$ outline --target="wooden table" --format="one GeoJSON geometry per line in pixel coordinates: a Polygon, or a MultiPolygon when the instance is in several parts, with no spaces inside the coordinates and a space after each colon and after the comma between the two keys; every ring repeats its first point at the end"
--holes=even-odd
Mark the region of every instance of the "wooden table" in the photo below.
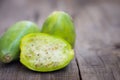
{"type": "Polygon", "coordinates": [[[24,67],[19,61],[8,64],[6,64],[0,63],[0,80],[120,80],[120,0],[0,0],[0,34],[1,34],[11,25],[18,21],[23,20],[28,20],[32,21],[36,23],[41,27],[46,17],[52,12],[56,10],[61,10],[65,11],[71,15],[75,24],[76,32],[77,35],[75,49],[75,57],[69,65],[63,69],[62,69],[58,71],[46,73],[40,73],[31,71],[24,67]]]}

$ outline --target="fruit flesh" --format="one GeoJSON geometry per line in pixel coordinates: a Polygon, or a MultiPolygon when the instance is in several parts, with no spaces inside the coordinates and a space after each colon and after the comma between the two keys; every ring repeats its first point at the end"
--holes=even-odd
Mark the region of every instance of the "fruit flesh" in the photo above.
{"type": "Polygon", "coordinates": [[[39,33],[35,34],[30,34],[24,37],[21,42],[21,47],[20,62],[28,68],[35,71],[46,72],[57,70],[62,68],[68,65],[72,59],[73,59],[74,55],[73,49],[71,49],[71,46],[65,41],[60,38],[58,38],[51,36],[47,34],[42,33],[39,33]]]}

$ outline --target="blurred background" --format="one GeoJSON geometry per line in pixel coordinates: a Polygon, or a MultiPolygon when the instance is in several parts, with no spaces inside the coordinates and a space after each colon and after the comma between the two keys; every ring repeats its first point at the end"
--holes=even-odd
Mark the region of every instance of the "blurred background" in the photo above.
{"type": "Polygon", "coordinates": [[[120,80],[120,0],[0,0],[0,35],[9,27],[15,23],[15,22],[23,20],[29,20],[34,22],[39,25],[40,29],[46,17],[54,11],[62,10],[63,11],[67,12],[72,17],[75,27],[77,36],[75,48],[75,54],[77,55],[71,64],[66,69],[62,71],[63,70],[57,72],[44,75],[41,74],[36,76],[35,74],[25,71],[22,69],[23,67],[19,65],[13,66],[7,68],[1,67],[0,70],[4,72],[0,74],[2,75],[4,74],[7,75],[12,78],[15,78],[11,76],[14,71],[14,76],[18,75],[17,76],[18,78],[17,80],[22,78],[29,79],[26,77],[35,77],[39,76],[41,80],[47,80],[47,79],[46,75],[50,77],[51,79],[52,80],[80,80],[77,78],[81,78],[81,77],[77,77],[81,75],[82,75],[82,80],[120,80]],[[19,73],[16,74],[15,70],[19,70],[19,73]],[[19,76],[19,74],[23,74],[24,75],[19,76]],[[25,76],[23,73],[27,74],[25,76]]]}
{"type": "Polygon", "coordinates": [[[94,39],[95,40],[97,39],[98,41],[101,40],[105,41],[106,44],[110,44],[114,42],[120,42],[120,37],[119,39],[120,33],[120,0],[0,0],[0,34],[1,34],[9,27],[16,22],[22,20],[28,20],[32,21],[36,23],[41,27],[44,21],[49,14],[54,11],[58,10],[62,10],[66,12],[72,16],[73,20],[74,23],[77,29],[76,30],[77,34],[79,33],[80,37],[81,35],[81,40],[86,40],[84,39],[90,40],[94,39]],[[112,39],[111,37],[112,35],[112,39]],[[113,40],[114,39],[116,40],[113,40]]]}

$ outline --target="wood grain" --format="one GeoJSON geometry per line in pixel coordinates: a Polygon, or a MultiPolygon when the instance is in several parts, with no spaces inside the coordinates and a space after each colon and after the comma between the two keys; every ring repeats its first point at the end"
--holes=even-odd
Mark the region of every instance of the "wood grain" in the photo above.
{"type": "Polygon", "coordinates": [[[119,50],[120,34],[120,7],[118,3],[108,3],[110,2],[105,3],[101,2],[101,3],[94,4],[94,3],[83,7],[81,11],[79,12],[75,22],[77,27],[76,30],[77,35],[76,48],[75,48],[77,60],[79,64],[82,80],[120,80],[120,56],[117,56],[120,54],[119,50]]]}
{"type": "Polygon", "coordinates": [[[23,20],[28,20],[32,21],[36,23],[41,27],[44,21],[48,15],[52,12],[56,10],[62,10],[70,14],[72,17],[75,24],[76,32],[77,36],[76,38],[75,53],[75,57],[73,61],[66,67],[60,70],[54,72],[44,73],[35,72],[27,69],[18,61],[8,64],[6,64],[0,63],[0,80],[120,80],[120,0],[1,0],[0,3],[0,34],[2,34],[11,25],[18,21],[23,20]]]}

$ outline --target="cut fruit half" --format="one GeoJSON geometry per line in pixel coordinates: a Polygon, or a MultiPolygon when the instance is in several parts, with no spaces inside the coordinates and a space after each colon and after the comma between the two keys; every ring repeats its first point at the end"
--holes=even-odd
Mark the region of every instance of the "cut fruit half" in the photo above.
{"type": "Polygon", "coordinates": [[[20,48],[21,48],[20,61],[20,62],[28,68],[35,71],[45,72],[54,71],[62,68],[68,65],[70,62],[74,57],[74,53],[73,49],[72,49],[70,44],[66,41],[58,37],[54,37],[50,35],[43,33],[32,33],[22,38],[20,48]]]}

